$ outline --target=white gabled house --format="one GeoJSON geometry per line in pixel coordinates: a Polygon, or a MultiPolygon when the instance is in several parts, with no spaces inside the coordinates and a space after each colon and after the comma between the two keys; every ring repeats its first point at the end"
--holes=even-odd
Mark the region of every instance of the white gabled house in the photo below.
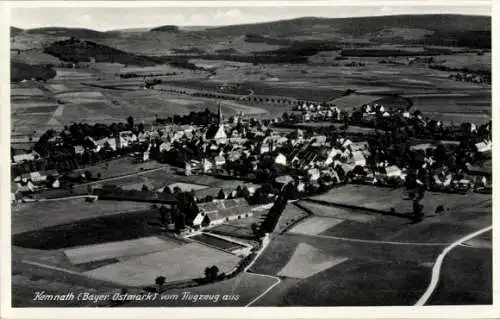
{"type": "Polygon", "coordinates": [[[281,153],[279,153],[275,158],[275,163],[278,164],[285,166],[287,165],[287,159],[285,155],[281,153]]]}

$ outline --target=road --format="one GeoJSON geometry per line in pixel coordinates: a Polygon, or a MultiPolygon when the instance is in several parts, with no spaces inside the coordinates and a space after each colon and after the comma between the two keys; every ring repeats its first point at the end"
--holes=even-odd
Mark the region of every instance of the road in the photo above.
{"type": "Polygon", "coordinates": [[[432,275],[430,283],[426,291],[416,303],[415,306],[421,306],[425,305],[432,295],[436,288],[439,280],[442,264],[444,259],[448,253],[456,247],[471,239],[493,229],[491,224],[490,226],[486,227],[468,235],[459,239],[446,247],[438,257],[435,262],[432,271],[432,275]]]}

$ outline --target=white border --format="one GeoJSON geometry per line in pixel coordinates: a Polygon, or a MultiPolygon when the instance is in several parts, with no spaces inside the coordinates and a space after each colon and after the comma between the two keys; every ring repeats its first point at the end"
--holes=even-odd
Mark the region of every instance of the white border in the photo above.
{"type": "MultiPolygon", "coordinates": [[[[493,52],[500,52],[500,40],[494,40],[500,32],[500,25],[498,21],[499,6],[496,2],[486,1],[364,1],[358,0],[344,1],[261,1],[172,1],[168,2],[150,1],[82,1],[78,2],[68,1],[38,1],[0,2],[0,38],[2,42],[0,53],[1,72],[0,91],[0,138],[0,176],[3,180],[0,184],[0,201],[2,205],[0,216],[2,250],[0,256],[1,263],[0,318],[97,318],[108,317],[125,318],[129,317],[134,318],[145,316],[156,318],[262,318],[388,318],[500,318],[500,309],[499,305],[500,289],[498,279],[499,255],[493,249],[493,300],[494,306],[449,306],[401,307],[320,307],[308,308],[304,307],[276,308],[126,308],[109,309],[77,308],[10,308],[11,293],[10,288],[11,279],[10,232],[10,111],[8,107],[10,98],[9,31],[9,7],[143,7],[252,7],[291,6],[295,7],[316,6],[455,6],[492,5],[492,26],[493,52]]],[[[497,146],[498,134],[495,129],[500,109],[495,107],[500,100],[499,94],[495,93],[500,87],[493,75],[492,97],[494,106],[492,111],[493,127],[493,143],[497,146]]],[[[500,68],[500,58],[494,53],[491,69],[496,70],[500,68]]],[[[499,219],[493,214],[494,229],[499,229],[499,219]]],[[[493,233],[494,247],[499,247],[497,234],[493,233]]],[[[497,205],[495,191],[493,197],[493,211],[496,212],[497,205]]],[[[497,167],[497,151],[493,155],[493,166],[497,167]]],[[[494,175],[493,182],[497,186],[497,179],[494,175]]]]}

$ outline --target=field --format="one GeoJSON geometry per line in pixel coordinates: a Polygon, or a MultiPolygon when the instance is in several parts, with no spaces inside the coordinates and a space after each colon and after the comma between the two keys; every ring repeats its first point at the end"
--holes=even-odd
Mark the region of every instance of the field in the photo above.
{"type": "MultiPolygon", "coordinates": [[[[388,212],[393,207],[397,213],[407,214],[412,211],[412,202],[407,199],[402,189],[395,189],[375,187],[364,185],[348,185],[332,190],[328,193],[312,197],[311,200],[323,203],[328,203],[351,206],[377,211],[383,211],[388,212]]],[[[427,192],[421,203],[424,207],[424,212],[433,213],[438,205],[443,205],[450,210],[457,209],[461,209],[491,201],[491,197],[471,193],[466,195],[456,194],[445,194],[441,193],[427,192]]]]}
{"type": "Polygon", "coordinates": [[[281,215],[278,221],[274,231],[277,233],[283,232],[291,226],[303,219],[307,217],[309,214],[301,208],[296,206],[295,204],[289,203],[281,215]]]}
{"type": "Polygon", "coordinates": [[[150,205],[146,203],[119,201],[121,202],[109,201],[99,201],[92,203],[85,202],[84,198],[59,200],[19,204],[12,207],[12,233],[15,234],[60,224],[70,223],[81,219],[115,215],[130,212],[140,211],[149,209],[150,205]]]}
{"type": "Polygon", "coordinates": [[[323,217],[310,217],[300,223],[289,230],[290,233],[310,235],[317,235],[332,227],[334,227],[338,224],[343,222],[343,220],[339,219],[323,217]]]}
{"type": "Polygon", "coordinates": [[[155,237],[144,237],[138,239],[106,243],[67,249],[63,252],[73,264],[79,264],[111,259],[111,258],[123,260],[134,256],[147,254],[155,252],[169,249],[180,246],[180,243],[172,240],[168,241],[155,237]]]}
{"type": "Polygon", "coordinates": [[[206,245],[230,252],[236,249],[243,248],[244,246],[238,244],[233,242],[222,239],[218,237],[205,234],[199,234],[201,235],[196,235],[189,238],[191,239],[206,245]]]}
{"type": "Polygon", "coordinates": [[[286,266],[277,273],[278,276],[304,279],[314,275],[327,269],[335,266],[347,260],[347,258],[330,256],[311,246],[300,242],[286,266]],[[303,266],[307,263],[307,267],[303,266]]]}
{"type": "Polygon", "coordinates": [[[198,287],[182,289],[169,290],[166,294],[171,295],[177,295],[179,298],[168,300],[161,300],[159,297],[156,301],[136,302],[131,302],[124,305],[126,307],[187,307],[191,306],[198,307],[238,307],[245,306],[276,282],[277,280],[266,276],[262,276],[250,273],[242,273],[236,277],[224,281],[198,287]],[[193,296],[196,295],[219,295],[219,299],[215,302],[210,300],[194,300],[194,298],[188,300],[186,296],[183,301],[184,294],[193,296]],[[224,298],[225,295],[234,296],[235,300],[229,300],[229,297],[224,298]]]}
{"type": "Polygon", "coordinates": [[[136,286],[144,286],[153,284],[156,277],[162,275],[166,277],[168,281],[175,281],[199,278],[204,277],[204,269],[213,265],[217,265],[221,272],[229,272],[237,263],[239,258],[231,254],[196,243],[191,243],[179,247],[134,258],[127,259],[126,261],[115,264],[109,265],[86,272],[87,275],[96,278],[109,280],[121,284],[136,286]]]}
{"type": "MultiPolygon", "coordinates": [[[[459,238],[490,225],[492,221],[491,206],[491,197],[476,194],[458,195],[428,193],[423,201],[424,207],[444,204],[449,209],[441,215],[430,215],[418,224],[401,217],[380,215],[378,211],[387,209],[393,205],[401,210],[407,205],[399,191],[367,186],[348,185],[334,190],[327,194],[300,201],[296,205],[313,215],[296,224],[284,234],[274,234],[271,243],[252,267],[251,271],[284,278],[291,277],[299,281],[276,286],[277,291],[266,296],[254,305],[309,306],[343,306],[412,305],[420,298],[427,286],[433,264],[439,253],[452,242],[459,238]],[[337,207],[326,202],[342,203],[353,207],[337,207]]],[[[440,285],[431,299],[430,304],[460,304],[452,300],[459,294],[464,293],[460,301],[469,304],[491,304],[491,265],[485,265],[485,271],[479,266],[491,261],[491,234],[487,233],[468,242],[449,254],[461,257],[446,257],[443,272],[449,266],[454,275],[441,273],[447,284],[440,285]],[[465,293],[467,285],[458,282],[458,278],[469,272],[461,265],[467,265],[478,273],[469,277],[469,286],[482,280],[483,284],[478,284],[478,290],[465,293]],[[469,255],[472,260],[462,263],[469,255]]]]}

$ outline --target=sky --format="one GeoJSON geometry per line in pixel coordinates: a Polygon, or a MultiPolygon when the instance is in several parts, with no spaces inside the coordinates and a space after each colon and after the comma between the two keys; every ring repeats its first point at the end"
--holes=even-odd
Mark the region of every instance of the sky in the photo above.
{"type": "Polygon", "coordinates": [[[410,6],[312,6],[276,6],[266,7],[262,6],[244,7],[206,7],[202,8],[194,7],[137,7],[129,8],[119,7],[113,8],[97,7],[48,8],[50,7],[35,8],[31,7],[11,8],[10,15],[10,25],[22,28],[55,27],[73,27],[86,28],[103,31],[128,28],[142,28],[166,25],[191,26],[213,26],[263,22],[295,18],[307,16],[334,18],[338,17],[373,16],[399,14],[422,14],[445,13],[481,15],[491,15],[491,7],[487,5],[461,6],[410,6]]]}

